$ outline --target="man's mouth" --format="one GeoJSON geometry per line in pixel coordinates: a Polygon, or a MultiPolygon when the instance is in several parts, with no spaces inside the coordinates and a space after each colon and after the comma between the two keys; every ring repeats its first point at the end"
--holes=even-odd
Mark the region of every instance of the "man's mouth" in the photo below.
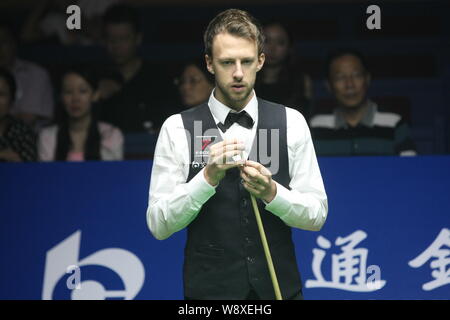
{"type": "Polygon", "coordinates": [[[351,94],[346,94],[343,96],[347,99],[354,99],[358,97],[359,96],[355,93],[349,93],[351,94]]]}
{"type": "Polygon", "coordinates": [[[243,91],[245,89],[245,85],[243,84],[235,84],[231,86],[232,90],[238,92],[243,91]]]}

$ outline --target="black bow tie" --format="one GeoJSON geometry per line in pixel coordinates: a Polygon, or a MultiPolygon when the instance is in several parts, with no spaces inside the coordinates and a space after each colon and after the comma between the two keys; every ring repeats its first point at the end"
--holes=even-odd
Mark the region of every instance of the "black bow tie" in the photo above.
{"type": "Polygon", "coordinates": [[[243,111],[239,113],[235,113],[229,112],[225,120],[224,124],[218,122],[218,126],[222,131],[224,133],[230,128],[232,124],[236,122],[242,126],[246,128],[250,129],[253,127],[254,123],[253,119],[251,117],[246,111],[243,111]]]}

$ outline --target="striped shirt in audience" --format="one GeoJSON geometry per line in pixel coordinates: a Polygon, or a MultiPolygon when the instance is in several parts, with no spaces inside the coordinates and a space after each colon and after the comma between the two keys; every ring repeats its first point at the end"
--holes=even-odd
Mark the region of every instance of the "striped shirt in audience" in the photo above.
{"type": "Polygon", "coordinates": [[[332,114],[319,114],[313,117],[310,121],[310,127],[317,155],[322,156],[385,155],[395,155],[408,156],[417,154],[414,143],[411,138],[409,132],[409,127],[402,117],[398,114],[381,109],[375,102],[368,100],[368,109],[359,124],[355,127],[349,126],[343,117],[339,109],[335,109],[332,114]]]}

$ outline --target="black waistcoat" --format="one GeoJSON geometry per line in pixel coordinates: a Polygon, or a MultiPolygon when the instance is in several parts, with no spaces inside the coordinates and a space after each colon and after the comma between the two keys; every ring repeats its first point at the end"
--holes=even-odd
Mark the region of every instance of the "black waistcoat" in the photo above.
{"type": "MultiPolygon", "coordinates": [[[[205,203],[195,219],[190,224],[187,229],[187,241],[185,249],[184,272],[184,293],[186,297],[197,299],[244,299],[252,287],[262,299],[275,299],[273,288],[249,194],[242,186],[238,168],[228,170],[216,189],[216,193],[205,203]]],[[[283,298],[289,298],[300,291],[301,284],[290,227],[272,213],[264,209],[265,205],[261,200],[257,200],[278,280],[283,298]]],[[[266,142],[268,152],[263,153],[271,156],[271,143],[272,129],[279,129],[279,169],[273,173],[273,179],[289,189],[289,176],[286,134],[286,111],[284,107],[258,98],[258,127],[249,158],[269,167],[258,154],[256,146],[266,142]],[[257,132],[267,132],[267,139],[262,135],[257,132]]],[[[188,181],[194,177],[203,167],[202,162],[208,160],[200,156],[202,143],[198,139],[208,140],[212,136],[216,136],[214,143],[222,140],[207,103],[182,112],[181,114],[191,152],[190,157],[191,162],[188,181]],[[201,121],[202,133],[194,129],[194,121],[201,121]],[[208,129],[207,136],[202,134],[208,129]],[[195,146],[199,146],[200,150],[195,150],[195,146]]]]}

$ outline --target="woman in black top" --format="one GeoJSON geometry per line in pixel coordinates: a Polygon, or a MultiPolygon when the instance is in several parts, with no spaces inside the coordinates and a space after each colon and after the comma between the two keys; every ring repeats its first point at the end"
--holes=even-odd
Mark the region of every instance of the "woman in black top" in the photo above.
{"type": "Polygon", "coordinates": [[[264,32],[266,37],[265,48],[265,53],[266,59],[263,67],[257,76],[255,90],[258,96],[264,99],[276,102],[298,110],[308,119],[311,111],[312,89],[312,82],[310,77],[306,74],[300,71],[295,63],[295,59],[293,47],[293,39],[287,28],[278,22],[272,22],[264,25],[264,32]]]}
{"type": "Polygon", "coordinates": [[[31,129],[25,124],[9,115],[9,111],[14,101],[16,90],[16,83],[12,74],[7,70],[3,68],[0,68],[0,162],[12,162],[33,161],[37,161],[36,139],[35,135],[31,129]]]}
{"type": "Polygon", "coordinates": [[[207,102],[214,87],[214,77],[207,71],[205,61],[199,59],[197,60],[191,60],[185,63],[181,69],[181,72],[179,77],[175,79],[175,83],[178,87],[178,91],[183,108],[190,108],[198,105],[202,103],[207,102]]]}

